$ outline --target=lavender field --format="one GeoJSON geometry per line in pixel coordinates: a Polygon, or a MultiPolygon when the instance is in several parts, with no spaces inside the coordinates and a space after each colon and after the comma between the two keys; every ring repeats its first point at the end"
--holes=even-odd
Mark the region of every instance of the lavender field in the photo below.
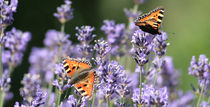
{"type": "Polygon", "coordinates": [[[210,15],[206,15],[210,8],[208,5],[209,1],[203,1],[199,2],[186,0],[187,1],[141,0],[115,0],[87,1],[77,0],[69,1],[71,0],[52,1],[52,3],[45,1],[36,1],[0,0],[0,79],[0,107],[104,107],[210,107],[210,63],[209,59],[210,34],[208,24],[210,15]]]}

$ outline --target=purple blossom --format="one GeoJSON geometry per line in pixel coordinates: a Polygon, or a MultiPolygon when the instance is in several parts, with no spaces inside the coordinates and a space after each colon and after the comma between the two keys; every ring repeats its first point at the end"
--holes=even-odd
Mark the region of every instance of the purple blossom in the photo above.
{"type": "Polygon", "coordinates": [[[191,107],[190,104],[193,100],[194,98],[194,94],[192,92],[188,92],[184,94],[183,92],[179,91],[178,93],[178,97],[172,102],[170,102],[168,106],[171,107],[191,107]]]}
{"type": "Polygon", "coordinates": [[[209,88],[210,84],[210,65],[208,61],[208,58],[204,55],[200,55],[199,59],[197,62],[195,56],[193,56],[191,61],[191,65],[188,70],[189,70],[189,73],[187,74],[197,77],[200,87],[200,88],[204,86],[205,86],[204,90],[204,94],[207,94],[207,90],[208,91],[210,87],[209,88]]]}
{"type": "Polygon", "coordinates": [[[166,41],[168,38],[167,34],[164,32],[163,31],[161,35],[154,36],[156,37],[153,39],[153,46],[154,46],[153,50],[155,53],[157,55],[161,57],[161,56],[165,55],[166,51],[166,47],[170,44],[168,43],[166,43],[166,41]]]}
{"type": "Polygon", "coordinates": [[[0,17],[0,29],[5,28],[9,25],[13,23],[14,19],[13,17],[13,13],[16,12],[17,7],[18,3],[18,0],[11,0],[9,5],[9,1],[1,0],[0,1],[0,5],[1,3],[0,8],[0,14],[1,12],[0,17]]]}
{"type": "Polygon", "coordinates": [[[87,100],[83,97],[81,98],[81,102],[78,103],[78,101],[73,95],[69,95],[68,99],[62,102],[60,107],[75,107],[79,106],[80,107],[86,107],[87,106],[86,101],[87,100]]]}
{"type": "Polygon", "coordinates": [[[104,24],[101,28],[102,32],[103,30],[107,36],[107,40],[110,45],[111,45],[112,49],[115,49],[115,51],[111,51],[112,53],[110,54],[117,55],[119,46],[122,46],[120,45],[125,44],[126,40],[125,41],[126,33],[126,29],[125,24],[114,24],[116,23],[112,20],[113,21],[104,20],[104,24]]]}
{"type": "Polygon", "coordinates": [[[132,9],[129,9],[129,10],[125,8],[124,11],[127,17],[129,18],[136,19],[136,17],[137,17],[141,14],[143,13],[141,11],[137,11],[137,12],[132,9]]]}
{"type": "Polygon", "coordinates": [[[159,87],[167,87],[169,91],[171,94],[175,92],[176,92],[176,88],[178,85],[178,83],[179,73],[175,70],[172,57],[167,56],[160,58],[157,56],[153,59],[152,65],[149,70],[148,76],[146,78],[149,83],[154,83],[155,77],[157,73],[159,73],[157,78],[157,82],[156,86],[159,87]]]}
{"type": "Polygon", "coordinates": [[[53,68],[54,70],[53,66],[55,66],[54,52],[51,50],[47,48],[32,48],[32,50],[31,54],[29,58],[29,61],[31,65],[30,67],[30,71],[28,71],[32,74],[38,74],[42,77],[39,78],[42,80],[42,84],[46,83],[50,83],[52,80],[54,76],[52,75],[54,75],[53,68]]]}
{"type": "Polygon", "coordinates": [[[56,71],[55,69],[55,74],[57,75],[59,79],[54,80],[52,84],[60,91],[63,91],[71,87],[72,86],[68,83],[70,83],[70,79],[69,78],[66,74],[62,64],[60,62],[58,65],[57,63],[55,67],[56,71]],[[64,82],[67,80],[67,83],[64,82]]]}
{"type": "Polygon", "coordinates": [[[24,98],[24,101],[22,105],[19,104],[19,102],[16,102],[14,106],[15,107],[38,107],[46,103],[47,93],[41,90],[39,86],[36,90],[34,95],[30,97],[32,98],[30,99],[25,100],[24,98]]]}
{"type": "Polygon", "coordinates": [[[9,63],[13,65],[14,66],[16,66],[20,64],[22,60],[23,54],[23,53],[25,50],[27,45],[31,38],[31,34],[28,32],[23,32],[19,30],[15,29],[17,28],[12,28],[12,30],[8,32],[6,32],[5,44],[5,48],[3,52],[3,62],[5,63],[9,63]]]}
{"type": "Polygon", "coordinates": [[[95,37],[97,36],[93,34],[92,36],[92,32],[96,29],[94,27],[88,26],[82,26],[81,28],[77,27],[76,26],[76,30],[79,32],[75,34],[77,35],[75,36],[77,36],[79,41],[84,44],[89,44],[92,40],[93,42],[94,37],[95,37]]]}
{"type": "Polygon", "coordinates": [[[29,103],[30,102],[31,102],[34,97],[35,96],[36,96],[37,89],[40,89],[41,79],[40,81],[40,76],[39,74],[35,74],[27,73],[29,74],[25,74],[22,81],[21,82],[23,86],[24,87],[20,89],[20,93],[23,98],[24,101],[29,103]]]}
{"type": "Polygon", "coordinates": [[[54,15],[61,23],[65,23],[73,18],[73,9],[71,7],[72,2],[68,0],[65,0],[65,4],[64,4],[57,8],[57,13],[54,13],[54,15]]]}
{"type": "Polygon", "coordinates": [[[17,28],[12,28],[12,30],[7,32],[6,31],[6,36],[5,47],[12,51],[13,52],[19,51],[21,52],[25,51],[27,44],[30,40],[31,38],[31,34],[28,32],[23,32],[20,30],[15,29],[17,28]]]}
{"type": "Polygon", "coordinates": [[[210,107],[210,104],[207,103],[209,102],[203,101],[200,105],[200,107],[210,107]]]}
{"type": "Polygon", "coordinates": [[[2,92],[7,93],[8,93],[9,89],[10,89],[10,85],[11,79],[9,76],[9,71],[7,70],[6,69],[3,73],[2,78],[0,80],[0,88],[2,92]]]}
{"type": "Polygon", "coordinates": [[[144,87],[142,88],[141,99],[140,96],[140,89],[138,88],[134,89],[134,92],[132,98],[133,102],[137,104],[134,105],[135,106],[140,104],[145,107],[156,106],[166,107],[168,105],[168,101],[169,99],[167,89],[166,87],[158,89],[154,89],[152,85],[148,86],[150,85],[143,84],[144,87]]]}
{"type": "Polygon", "coordinates": [[[99,40],[95,41],[94,51],[95,49],[97,54],[98,56],[99,57],[106,57],[104,56],[108,55],[109,51],[110,53],[111,48],[108,43],[109,42],[107,42],[103,40],[99,40]]]}
{"type": "Polygon", "coordinates": [[[71,44],[71,41],[68,40],[70,36],[71,35],[65,34],[64,34],[55,30],[48,30],[48,32],[46,34],[44,41],[45,46],[50,47],[55,47],[65,44],[71,44]]]}
{"type": "Polygon", "coordinates": [[[128,79],[124,69],[119,63],[115,61],[111,61],[111,62],[106,64],[101,72],[99,68],[99,74],[101,74],[99,80],[100,78],[100,82],[98,87],[99,91],[98,94],[104,96],[104,98],[110,98],[112,99],[116,97],[117,99],[119,95],[121,98],[124,97],[130,93],[130,88],[128,84],[131,82],[128,79]]]}
{"type": "Polygon", "coordinates": [[[151,57],[150,54],[153,48],[153,45],[151,44],[153,36],[154,35],[147,35],[140,30],[138,30],[133,34],[132,39],[133,47],[131,51],[133,55],[132,55],[134,59],[139,66],[144,66],[149,61],[151,57]]]}
{"type": "Polygon", "coordinates": [[[146,2],[146,0],[135,0],[133,1],[137,4],[142,4],[146,2]]]}

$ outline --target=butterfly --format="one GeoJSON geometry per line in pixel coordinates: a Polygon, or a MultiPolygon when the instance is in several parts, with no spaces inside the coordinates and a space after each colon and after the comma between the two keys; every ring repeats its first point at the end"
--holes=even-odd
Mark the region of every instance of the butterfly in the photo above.
{"type": "Polygon", "coordinates": [[[78,59],[67,57],[63,59],[63,66],[65,70],[65,71],[70,79],[71,79],[70,84],[70,85],[74,85],[74,86],[79,93],[83,96],[87,98],[91,99],[92,95],[92,94],[94,91],[94,87],[97,81],[97,77],[98,78],[95,71],[92,69],[91,68],[92,66],[90,62],[84,59],[78,59]]]}
{"type": "Polygon", "coordinates": [[[155,34],[161,34],[160,30],[159,32],[160,25],[164,16],[164,8],[158,8],[142,16],[139,16],[135,21],[135,25],[138,26],[139,26],[139,27],[142,31],[147,32],[154,35],[155,34]]]}

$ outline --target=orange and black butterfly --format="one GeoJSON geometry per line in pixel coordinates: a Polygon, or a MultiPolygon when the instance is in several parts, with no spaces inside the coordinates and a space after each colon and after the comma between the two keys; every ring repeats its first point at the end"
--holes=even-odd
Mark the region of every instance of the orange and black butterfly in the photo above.
{"type": "Polygon", "coordinates": [[[139,27],[142,31],[147,32],[154,35],[155,34],[161,34],[160,30],[159,32],[160,25],[164,16],[164,9],[162,8],[158,8],[150,12],[149,13],[139,17],[135,20],[135,25],[139,26],[139,27]]]}
{"type": "Polygon", "coordinates": [[[70,84],[70,85],[74,85],[74,86],[79,93],[83,96],[87,98],[91,99],[93,91],[94,91],[94,85],[96,84],[97,80],[98,76],[97,78],[96,72],[92,69],[91,68],[92,66],[90,62],[86,60],[82,59],[77,59],[68,57],[63,59],[63,66],[69,78],[71,79],[70,84]]]}

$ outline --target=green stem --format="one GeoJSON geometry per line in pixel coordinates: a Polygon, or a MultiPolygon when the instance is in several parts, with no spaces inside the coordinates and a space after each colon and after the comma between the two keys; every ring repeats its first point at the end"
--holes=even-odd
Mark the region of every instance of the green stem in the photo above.
{"type": "Polygon", "coordinates": [[[1,89],[0,95],[1,99],[0,100],[0,107],[3,107],[4,103],[5,92],[4,94],[1,89]]]}
{"type": "Polygon", "coordinates": [[[4,28],[1,29],[0,40],[0,78],[2,78],[3,71],[2,58],[2,52],[3,46],[2,41],[4,34],[4,28]]]}
{"type": "Polygon", "coordinates": [[[159,66],[158,64],[158,69],[155,75],[154,86],[154,88],[157,82],[157,80],[160,70],[161,72],[161,67],[162,63],[161,62],[160,57],[158,58],[158,62],[159,66]]]}
{"type": "Polygon", "coordinates": [[[49,103],[51,96],[53,85],[52,84],[48,84],[48,88],[49,90],[47,102],[47,107],[51,107],[51,103],[50,105],[49,103]]]}
{"type": "Polygon", "coordinates": [[[55,101],[56,105],[55,107],[59,107],[61,96],[61,92],[58,91],[60,90],[56,90],[56,103],[55,101]]]}
{"type": "Polygon", "coordinates": [[[140,94],[140,98],[141,100],[141,96],[142,86],[142,66],[141,66],[139,74],[139,82],[140,94]]]}
{"type": "Polygon", "coordinates": [[[198,99],[197,106],[198,107],[199,107],[201,99],[202,98],[205,85],[203,85],[201,91],[201,92],[198,99]]]}
{"type": "Polygon", "coordinates": [[[107,101],[107,107],[110,107],[110,100],[108,96],[107,101]]]}
{"type": "Polygon", "coordinates": [[[79,97],[76,107],[80,107],[79,106],[81,102],[81,97],[79,97]]]}
{"type": "Polygon", "coordinates": [[[96,90],[93,95],[92,103],[92,107],[94,107],[95,100],[96,92],[96,90]]]}
{"type": "MultiPolygon", "coordinates": [[[[58,107],[60,103],[61,98],[61,94],[63,93],[59,92],[59,90],[56,90],[56,107],[58,107]]],[[[57,62],[59,63],[61,59],[62,55],[62,44],[60,44],[59,49],[58,57],[58,61],[57,62]]],[[[62,23],[61,28],[61,34],[64,36],[65,23],[62,23]]],[[[56,76],[57,79],[60,77],[56,76]]]]}
{"type": "MultiPolygon", "coordinates": [[[[0,46],[0,78],[2,78],[3,72],[2,58],[2,52],[3,46],[2,41],[4,34],[4,28],[1,29],[0,40],[1,38],[0,43],[1,41],[0,46]]],[[[4,102],[4,98],[5,94],[3,91],[3,88],[1,88],[0,91],[0,107],[3,107],[4,102]]]]}

